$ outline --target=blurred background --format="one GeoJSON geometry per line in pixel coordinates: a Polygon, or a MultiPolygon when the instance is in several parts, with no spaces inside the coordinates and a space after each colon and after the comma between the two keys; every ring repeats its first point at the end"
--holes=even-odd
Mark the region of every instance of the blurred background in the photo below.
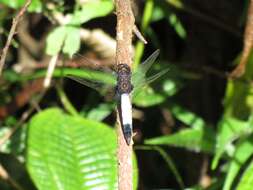
{"type": "MultiPolygon", "coordinates": [[[[253,184],[252,155],[253,151],[252,136],[252,111],[253,106],[252,87],[252,56],[248,56],[245,73],[239,79],[232,79],[227,76],[239,63],[245,39],[250,41],[250,36],[244,36],[247,19],[252,14],[250,0],[238,1],[215,0],[211,1],[195,0],[188,1],[178,0],[138,0],[131,1],[137,27],[148,42],[145,46],[135,35],[133,39],[133,74],[146,65],[141,65],[155,50],[160,49],[160,54],[146,74],[146,80],[142,79],[140,91],[133,97],[134,153],[134,179],[135,189],[213,189],[222,190],[237,189],[241,190],[251,189],[253,184]],[[152,76],[168,68],[168,72],[151,82],[152,76]]],[[[49,1],[33,0],[18,23],[17,30],[11,42],[0,79],[0,189],[6,190],[13,189],[51,189],[117,189],[116,147],[117,143],[115,132],[116,115],[113,94],[115,83],[115,77],[112,72],[115,68],[116,32],[116,15],[113,0],[53,0],[49,1]],[[69,76],[82,78],[84,85],[70,79],[69,76]]],[[[13,24],[12,20],[25,3],[25,0],[0,0],[0,46],[3,50],[13,24]]]]}

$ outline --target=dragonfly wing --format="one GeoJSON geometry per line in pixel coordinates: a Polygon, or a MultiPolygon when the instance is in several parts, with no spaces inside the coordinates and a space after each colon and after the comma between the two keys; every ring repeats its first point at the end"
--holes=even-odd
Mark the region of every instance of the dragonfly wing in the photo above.
{"type": "Polygon", "coordinates": [[[158,56],[160,51],[159,49],[157,50],[151,55],[141,64],[140,64],[136,70],[133,74],[132,78],[133,78],[132,82],[134,86],[138,84],[137,83],[144,81],[145,81],[145,77],[147,72],[150,68],[158,56]]]}
{"type": "Polygon", "coordinates": [[[137,94],[140,89],[146,86],[154,81],[165,74],[169,71],[169,68],[166,69],[161,71],[157,73],[152,76],[151,76],[146,79],[145,79],[139,83],[134,87],[133,94],[137,94]]]}
{"type": "Polygon", "coordinates": [[[159,48],[158,50],[157,50],[153,53],[141,64],[139,66],[138,70],[139,70],[145,73],[147,72],[157,58],[160,52],[159,48]]]}
{"type": "Polygon", "coordinates": [[[67,75],[66,77],[71,79],[77,82],[93,89],[99,92],[100,94],[102,90],[105,86],[105,84],[98,82],[92,81],[78,77],[70,75],[67,75]]]}
{"type": "Polygon", "coordinates": [[[151,83],[165,74],[171,69],[168,68],[166,69],[161,71],[157,73],[152,76],[148,77],[146,80],[146,84],[150,84],[151,83]]]}

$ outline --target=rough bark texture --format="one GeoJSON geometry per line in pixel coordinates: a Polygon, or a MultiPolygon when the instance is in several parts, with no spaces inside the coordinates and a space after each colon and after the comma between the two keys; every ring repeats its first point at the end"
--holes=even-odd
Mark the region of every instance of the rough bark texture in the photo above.
{"type": "MultiPolygon", "coordinates": [[[[131,68],[132,60],[132,34],[134,23],[134,17],[131,9],[131,5],[129,0],[115,0],[116,7],[117,21],[117,31],[116,38],[117,42],[116,51],[116,64],[125,63],[131,68]]],[[[119,115],[117,113],[118,120],[117,128],[118,146],[117,152],[118,164],[118,190],[129,190],[133,189],[133,179],[132,156],[132,144],[128,146],[125,140],[120,122],[119,115]]]]}

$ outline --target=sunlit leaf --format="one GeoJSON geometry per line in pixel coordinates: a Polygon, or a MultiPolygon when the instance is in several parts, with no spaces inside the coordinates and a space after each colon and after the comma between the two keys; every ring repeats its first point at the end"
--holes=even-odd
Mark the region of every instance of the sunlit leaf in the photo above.
{"type": "Polygon", "coordinates": [[[40,113],[33,117],[29,125],[28,137],[27,142],[28,146],[27,153],[27,166],[30,174],[37,187],[41,190],[76,189],[92,189],[96,188],[105,189],[115,189],[117,182],[116,172],[117,168],[116,156],[116,138],[113,130],[104,124],[84,119],[80,117],[75,117],[66,115],[57,109],[49,109],[40,113]]]}
{"type": "Polygon", "coordinates": [[[75,11],[73,15],[72,19],[69,24],[78,25],[82,24],[90,20],[98,17],[102,17],[107,15],[113,10],[114,6],[112,1],[110,0],[101,0],[99,1],[92,1],[86,2],[82,4],[81,9],[75,11]]]}
{"type": "MultiPolygon", "coordinates": [[[[0,2],[12,8],[17,9],[21,8],[24,4],[25,4],[26,0],[1,0],[0,2]]],[[[36,12],[38,13],[42,11],[42,4],[40,0],[32,0],[32,1],[28,8],[28,11],[32,12],[36,12]]]]}
{"type": "MultiPolygon", "coordinates": [[[[82,68],[83,69],[64,68],[56,68],[54,71],[53,76],[56,77],[65,77],[69,76],[69,75],[78,77],[83,78],[88,80],[102,82],[109,85],[116,85],[116,78],[115,76],[104,72],[88,69],[82,68]]],[[[29,80],[37,78],[40,78],[45,76],[47,71],[46,70],[42,70],[30,75],[24,76],[23,80],[29,80]]]]}
{"type": "Polygon", "coordinates": [[[214,131],[210,128],[206,127],[207,128],[197,129],[188,129],[182,130],[174,134],[170,135],[163,136],[145,140],[146,145],[147,144],[158,145],[168,145],[172,146],[181,147],[198,152],[202,151],[204,152],[213,153],[215,145],[215,135],[214,131]]]}
{"type": "Polygon", "coordinates": [[[251,190],[253,185],[253,177],[252,179],[253,173],[253,162],[251,162],[248,166],[240,180],[240,181],[236,189],[239,190],[251,190]]]}
{"type": "Polygon", "coordinates": [[[166,98],[166,97],[158,93],[155,93],[153,89],[149,87],[148,87],[140,90],[133,98],[133,103],[138,106],[142,107],[146,107],[153,106],[159,104],[161,104],[166,98]]]}
{"type": "Polygon", "coordinates": [[[249,136],[248,138],[242,140],[237,144],[235,148],[235,152],[230,162],[229,169],[228,169],[225,181],[223,188],[223,190],[230,190],[233,182],[234,182],[235,178],[239,173],[239,171],[241,168],[252,155],[253,153],[253,136],[249,136]]]}
{"type": "Polygon", "coordinates": [[[88,112],[86,117],[88,118],[86,119],[90,119],[98,121],[102,121],[104,119],[114,110],[115,106],[116,105],[103,103],[99,105],[97,106],[99,107],[95,107],[88,112]]]}
{"type": "Polygon", "coordinates": [[[72,55],[78,51],[80,47],[80,29],[76,27],[68,26],[66,28],[67,31],[66,36],[65,42],[64,40],[63,53],[64,53],[68,55],[70,56],[68,57],[72,57],[72,55]]]}
{"type": "Polygon", "coordinates": [[[17,156],[21,156],[23,153],[25,148],[25,144],[26,130],[25,126],[20,126],[15,132],[14,134],[13,127],[4,126],[6,127],[3,127],[3,125],[0,129],[0,137],[1,141],[7,137],[5,136],[9,136],[10,133],[13,133],[13,134],[11,137],[6,139],[3,144],[2,143],[0,147],[0,151],[1,153],[12,154],[17,156]]]}
{"type": "Polygon", "coordinates": [[[229,154],[233,154],[233,149],[231,151],[231,146],[233,147],[232,142],[239,137],[244,134],[250,133],[251,130],[249,126],[248,127],[248,123],[234,118],[227,118],[225,117],[219,122],[218,127],[217,143],[216,147],[215,156],[212,162],[212,167],[213,169],[217,167],[218,162],[224,152],[226,152],[229,154]]]}
{"type": "Polygon", "coordinates": [[[198,129],[202,129],[206,125],[205,121],[194,113],[189,111],[178,105],[172,105],[171,107],[171,111],[176,118],[185,124],[193,128],[198,129]]]}
{"type": "Polygon", "coordinates": [[[49,55],[54,55],[58,54],[61,50],[64,44],[64,41],[66,37],[68,31],[66,26],[60,26],[56,28],[51,32],[49,34],[46,41],[46,53],[49,55]]]}

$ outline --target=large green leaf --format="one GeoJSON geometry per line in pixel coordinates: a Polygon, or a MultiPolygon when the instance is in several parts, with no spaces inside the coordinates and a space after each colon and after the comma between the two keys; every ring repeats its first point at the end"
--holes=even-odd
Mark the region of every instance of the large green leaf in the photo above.
{"type": "Polygon", "coordinates": [[[241,168],[252,155],[253,153],[253,137],[252,135],[240,141],[236,146],[235,152],[231,161],[229,167],[226,177],[224,187],[223,185],[223,190],[230,190],[233,182],[234,182],[234,180],[241,168]]]}
{"type": "Polygon", "coordinates": [[[253,162],[251,162],[246,170],[243,175],[237,187],[237,190],[252,190],[253,182],[253,177],[252,179],[253,173],[253,162]]]}
{"type": "Polygon", "coordinates": [[[32,179],[39,190],[55,190],[64,189],[68,190],[95,189],[116,189],[117,182],[116,137],[114,131],[107,126],[101,123],[88,120],[78,117],[70,116],[65,114],[60,110],[55,108],[46,110],[34,116],[31,120],[29,124],[27,144],[27,166],[32,179]]]}

